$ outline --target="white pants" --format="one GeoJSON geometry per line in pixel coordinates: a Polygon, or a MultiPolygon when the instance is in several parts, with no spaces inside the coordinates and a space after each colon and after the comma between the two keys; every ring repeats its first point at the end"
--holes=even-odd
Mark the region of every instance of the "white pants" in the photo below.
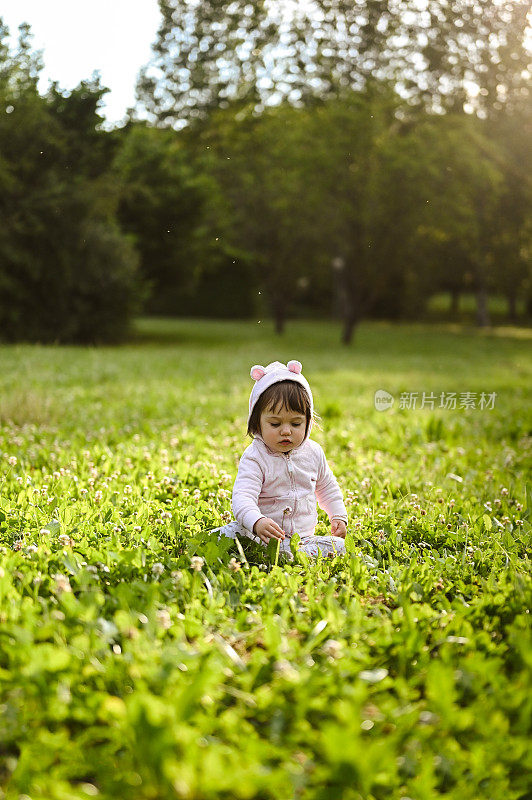
{"type": "MultiPolygon", "coordinates": [[[[298,547],[298,551],[302,551],[311,557],[316,557],[320,551],[323,555],[340,555],[345,554],[345,543],[343,538],[331,535],[327,536],[318,536],[311,534],[301,537],[298,547]]],[[[235,521],[234,521],[222,527],[211,530],[211,533],[218,533],[218,539],[223,536],[234,539],[235,535],[244,536],[266,547],[265,543],[258,537],[235,521]]],[[[279,552],[287,555],[293,560],[293,556],[290,549],[290,538],[285,535],[285,539],[280,542],[279,552]]]]}

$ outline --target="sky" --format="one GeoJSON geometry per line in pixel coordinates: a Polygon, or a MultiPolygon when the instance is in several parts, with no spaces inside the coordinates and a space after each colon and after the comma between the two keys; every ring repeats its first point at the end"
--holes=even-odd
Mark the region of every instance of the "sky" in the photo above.
{"type": "Polygon", "coordinates": [[[157,0],[1,0],[0,15],[10,31],[11,45],[15,46],[18,36],[18,26],[23,22],[29,22],[33,35],[32,50],[43,50],[44,65],[38,91],[45,92],[50,81],[57,80],[61,89],[72,90],[81,80],[90,78],[96,69],[100,72],[102,84],[112,90],[104,96],[101,112],[110,124],[121,122],[128,107],[135,105],[135,85],[139,69],[149,61],[151,56],[151,44],[155,41],[160,19],[157,0]]]}

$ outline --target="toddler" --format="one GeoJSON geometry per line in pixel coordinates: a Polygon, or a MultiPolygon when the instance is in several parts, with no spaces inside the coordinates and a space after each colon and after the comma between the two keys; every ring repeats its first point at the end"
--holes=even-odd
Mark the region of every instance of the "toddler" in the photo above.
{"type": "Polygon", "coordinates": [[[314,413],[312,391],[301,371],[303,366],[297,361],[291,361],[286,365],[276,361],[265,367],[257,365],[252,367],[250,373],[254,382],[249,401],[248,434],[254,438],[241,457],[232,495],[232,508],[236,520],[212,532],[234,538],[236,533],[266,545],[272,537],[280,540],[280,551],[291,557],[290,539],[296,531],[301,538],[298,549],[310,556],[344,554],[347,516],[341,492],[320,445],[309,438],[312,427],[314,413]],[[331,536],[316,536],[314,532],[317,522],[316,500],[328,515],[331,525],[331,536]]]}

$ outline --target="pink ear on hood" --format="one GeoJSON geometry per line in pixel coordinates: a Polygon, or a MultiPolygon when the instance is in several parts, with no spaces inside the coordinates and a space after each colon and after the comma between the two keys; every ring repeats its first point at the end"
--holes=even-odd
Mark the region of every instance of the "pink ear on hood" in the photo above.
{"type": "Polygon", "coordinates": [[[302,365],[299,361],[295,360],[293,360],[288,362],[287,366],[288,370],[289,370],[297,374],[300,374],[302,370],[302,365]]]}
{"type": "Polygon", "coordinates": [[[257,381],[261,378],[266,374],[264,367],[260,365],[254,365],[250,371],[250,376],[253,380],[257,381]]]}

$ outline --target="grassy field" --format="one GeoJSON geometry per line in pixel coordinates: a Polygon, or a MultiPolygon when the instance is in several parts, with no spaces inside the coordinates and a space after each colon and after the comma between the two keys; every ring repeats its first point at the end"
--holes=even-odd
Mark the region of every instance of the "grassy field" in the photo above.
{"type": "MultiPolygon", "coordinates": [[[[318,800],[523,800],[530,796],[530,722],[532,718],[530,604],[532,330],[504,327],[485,333],[456,326],[365,324],[350,347],[341,347],[339,326],[292,322],[283,338],[273,335],[271,324],[141,320],[131,344],[101,349],[17,346],[0,349],[0,798],[66,800],[82,798],[318,800]],[[255,544],[218,542],[207,531],[229,519],[232,482],[244,447],[251,364],[299,358],[312,387],[321,423],[312,436],[322,444],[342,488],[349,514],[348,554],[342,558],[282,563],[255,544]],[[388,411],[376,411],[373,395],[382,388],[395,398],[388,411]]],[[[320,510],[320,533],[329,530],[320,510]]]]}
{"type": "MultiPolygon", "coordinates": [[[[448,319],[448,322],[453,316],[451,309],[451,298],[449,293],[439,293],[431,296],[427,303],[425,314],[429,321],[448,319]]],[[[475,294],[465,292],[460,295],[457,315],[459,320],[464,323],[475,324],[477,308],[475,294]]],[[[492,323],[508,324],[508,303],[505,297],[498,295],[489,295],[487,304],[492,323]]],[[[520,295],[516,302],[516,312],[519,322],[528,328],[532,321],[526,312],[526,299],[520,295]]]]}

